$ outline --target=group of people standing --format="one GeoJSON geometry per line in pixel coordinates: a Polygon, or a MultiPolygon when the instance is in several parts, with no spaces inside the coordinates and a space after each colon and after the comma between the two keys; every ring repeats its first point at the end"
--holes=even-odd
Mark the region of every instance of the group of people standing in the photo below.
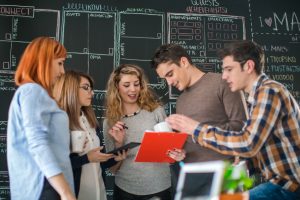
{"type": "Polygon", "coordinates": [[[94,93],[93,88],[94,83],[92,77],[82,72],[64,70],[64,63],[66,56],[66,49],[58,42],[48,37],[39,37],[32,41],[25,49],[15,75],[16,86],[19,86],[12,100],[9,112],[8,129],[7,154],[10,180],[11,199],[80,199],[103,200],[107,199],[103,177],[104,170],[108,169],[115,173],[115,184],[114,199],[148,199],[155,196],[165,199],[170,199],[170,174],[168,164],[144,163],[134,163],[134,156],[138,150],[134,149],[128,152],[122,151],[117,155],[105,153],[130,141],[141,141],[144,130],[153,128],[156,123],[163,121],[166,117],[163,107],[149,87],[143,70],[138,66],[129,64],[121,65],[113,71],[108,82],[106,100],[106,113],[102,131],[91,104],[94,93]],[[82,130],[87,133],[83,151],[79,153],[73,152],[70,143],[70,134],[77,130],[82,130]],[[126,134],[124,128],[125,122],[127,127],[126,134]],[[19,166],[25,166],[22,170],[19,166]]]}
{"type": "MultiPolygon", "coordinates": [[[[269,199],[271,194],[276,199],[300,199],[300,116],[298,104],[284,86],[270,79],[263,73],[264,57],[262,49],[252,41],[238,41],[227,46],[219,53],[223,63],[223,74],[205,73],[194,65],[191,58],[181,46],[167,43],[157,49],[151,61],[151,65],[156,71],[159,77],[165,79],[169,86],[175,87],[182,92],[177,100],[176,113],[167,117],[161,103],[153,92],[148,86],[148,82],[142,69],[134,64],[121,64],[111,73],[107,85],[105,118],[102,131],[91,104],[93,96],[93,79],[85,73],[73,71],[64,72],[64,61],[66,57],[66,49],[58,42],[48,37],[39,37],[31,42],[24,51],[15,75],[15,82],[18,87],[12,100],[9,111],[7,142],[7,156],[12,199],[59,199],[70,200],[77,199],[106,200],[105,184],[102,175],[104,170],[108,169],[115,174],[114,200],[144,200],[154,198],[168,200],[174,197],[179,169],[177,164],[170,165],[166,163],[145,163],[133,162],[138,148],[120,152],[116,155],[105,153],[130,142],[141,142],[145,130],[152,130],[154,125],[166,120],[174,131],[186,132],[190,135],[183,149],[173,149],[167,154],[176,161],[193,162],[200,162],[216,160],[229,160],[233,162],[236,157],[246,158],[250,169],[259,169],[264,177],[266,182],[250,190],[250,199],[269,199]],[[79,153],[72,152],[70,145],[70,133],[75,130],[83,130],[87,133],[83,151],[79,153]],[[245,91],[248,95],[247,103],[242,95],[245,91]]],[[[203,187],[207,186],[205,180],[198,180],[203,182],[203,187]]]]}

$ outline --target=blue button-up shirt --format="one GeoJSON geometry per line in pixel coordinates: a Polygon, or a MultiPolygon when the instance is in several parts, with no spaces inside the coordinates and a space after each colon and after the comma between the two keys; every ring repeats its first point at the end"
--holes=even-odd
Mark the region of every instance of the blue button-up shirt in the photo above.
{"type": "Polygon", "coordinates": [[[7,156],[10,184],[11,200],[22,199],[39,199],[43,186],[45,177],[48,178],[63,173],[72,190],[74,188],[72,170],[69,155],[70,152],[69,123],[67,114],[59,108],[55,101],[49,96],[46,90],[39,85],[34,83],[27,83],[18,88],[12,100],[9,111],[7,139],[7,156]]]}

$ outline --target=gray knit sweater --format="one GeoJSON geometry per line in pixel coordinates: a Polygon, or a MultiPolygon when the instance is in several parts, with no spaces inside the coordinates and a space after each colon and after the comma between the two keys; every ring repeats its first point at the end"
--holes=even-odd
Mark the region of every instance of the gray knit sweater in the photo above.
{"type": "MultiPolygon", "coordinates": [[[[135,157],[138,151],[139,147],[130,150],[127,157],[123,162],[119,170],[115,175],[115,182],[118,187],[127,192],[133,194],[140,195],[144,195],[156,193],[160,192],[167,189],[171,186],[170,179],[171,181],[170,174],[169,164],[155,163],[149,163],[135,162],[135,157]]],[[[153,127],[155,124],[164,120],[166,116],[164,111],[162,107],[160,107],[153,111],[154,112],[149,112],[145,110],[141,110],[138,114],[130,117],[123,118],[122,121],[127,125],[126,133],[125,144],[131,142],[141,142],[145,130],[153,130],[153,127]]],[[[108,127],[107,122],[108,121],[104,120],[103,127],[105,143],[107,152],[114,149],[114,145],[113,140],[109,137],[108,132],[108,127]]]]}

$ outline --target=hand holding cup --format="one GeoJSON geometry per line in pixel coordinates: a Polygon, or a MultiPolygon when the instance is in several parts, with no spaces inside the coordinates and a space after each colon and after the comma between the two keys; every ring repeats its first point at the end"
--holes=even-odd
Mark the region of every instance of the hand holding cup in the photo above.
{"type": "Polygon", "coordinates": [[[173,132],[173,131],[167,122],[164,121],[159,123],[155,125],[154,126],[154,131],[159,132],[173,132]]]}

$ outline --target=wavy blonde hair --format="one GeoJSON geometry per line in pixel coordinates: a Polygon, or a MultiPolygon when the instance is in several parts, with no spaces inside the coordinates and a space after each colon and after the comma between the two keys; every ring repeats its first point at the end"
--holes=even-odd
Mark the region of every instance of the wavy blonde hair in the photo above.
{"type": "Polygon", "coordinates": [[[83,112],[87,119],[91,127],[95,128],[99,125],[93,109],[91,105],[89,106],[85,106],[79,107],[79,90],[81,78],[86,78],[89,82],[91,87],[93,88],[93,79],[88,75],[80,72],[72,71],[68,71],[58,79],[55,83],[53,90],[53,94],[54,98],[57,102],[60,108],[66,111],[69,117],[70,130],[82,130],[82,127],[80,126],[79,117],[80,112],[83,112]]]}
{"type": "Polygon", "coordinates": [[[148,81],[142,69],[136,65],[128,64],[122,64],[112,72],[108,81],[107,87],[106,100],[105,98],[106,111],[105,116],[108,121],[108,125],[111,127],[124,115],[123,108],[122,100],[118,89],[118,85],[123,75],[136,75],[139,80],[141,89],[138,98],[137,103],[140,108],[151,112],[162,104],[155,98],[155,93],[148,86],[148,81]]]}
{"type": "Polygon", "coordinates": [[[67,53],[65,47],[57,41],[51,38],[47,37],[38,37],[31,42],[26,48],[21,58],[16,71],[15,76],[15,82],[17,86],[27,83],[32,82],[40,84],[44,88],[45,88],[50,96],[52,96],[51,74],[53,60],[59,58],[66,58],[67,53]]]}

